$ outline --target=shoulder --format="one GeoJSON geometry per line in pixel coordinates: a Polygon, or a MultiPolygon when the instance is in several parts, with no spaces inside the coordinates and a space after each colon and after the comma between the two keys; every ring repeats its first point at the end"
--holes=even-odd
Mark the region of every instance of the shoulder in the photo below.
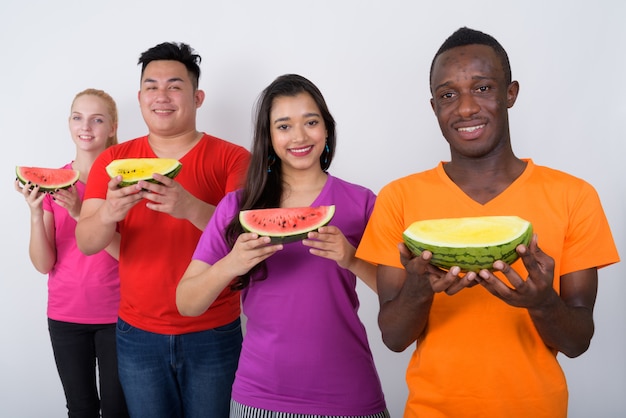
{"type": "Polygon", "coordinates": [[[235,190],[237,191],[228,192],[218,203],[209,223],[217,223],[218,225],[225,226],[236,216],[238,216],[240,209],[240,202],[241,190],[235,190]]]}
{"type": "Polygon", "coordinates": [[[569,173],[554,168],[538,165],[533,165],[532,179],[533,179],[551,187],[557,187],[561,190],[579,191],[584,190],[590,191],[591,190],[595,190],[591,184],[585,180],[569,173]]]}
{"type": "Polygon", "coordinates": [[[250,153],[247,149],[240,145],[212,135],[203,132],[203,136],[200,141],[206,146],[210,147],[214,150],[216,149],[221,150],[242,153],[250,153]]]}
{"type": "Polygon", "coordinates": [[[233,211],[239,211],[240,205],[240,200],[242,192],[242,188],[237,190],[226,193],[224,197],[220,201],[215,209],[219,208],[220,210],[233,211]]]}
{"type": "Polygon", "coordinates": [[[374,195],[374,192],[368,188],[362,185],[350,182],[337,177],[335,177],[328,173],[328,181],[331,182],[331,187],[335,189],[348,191],[352,193],[367,195],[374,195]]]}
{"type": "Polygon", "coordinates": [[[152,152],[147,142],[147,137],[145,136],[126,141],[109,147],[102,152],[99,156],[100,159],[111,160],[119,158],[135,158],[152,156],[152,152]]]}
{"type": "Polygon", "coordinates": [[[438,167],[423,171],[412,173],[402,177],[393,180],[382,187],[379,195],[396,194],[414,193],[420,190],[434,186],[434,185],[439,186],[440,182],[436,180],[440,177],[440,171],[443,172],[443,168],[438,167]]]}

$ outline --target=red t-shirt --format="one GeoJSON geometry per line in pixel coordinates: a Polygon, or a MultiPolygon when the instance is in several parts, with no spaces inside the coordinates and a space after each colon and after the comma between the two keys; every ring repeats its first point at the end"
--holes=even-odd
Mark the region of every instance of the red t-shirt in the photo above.
{"type": "MultiPolygon", "coordinates": [[[[210,329],[232,322],[240,315],[239,294],[226,288],[212,306],[200,317],[184,317],[179,314],[175,301],[176,287],[188,265],[202,232],[187,220],[177,219],[167,214],[148,209],[143,202],[139,202],[129,212],[124,220],[118,223],[121,240],[119,265],[121,298],[119,316],[132,325],[146,331],[163,334],[180,334],[210,329]]],[[[249,162],[249,153],[245,148],[205,134],[195,147],[179,160],[183,166],[175,179],[190,193],[201,200],[215,206],[226,193],[241,187],[249,162]]],[[[141,137],[109,148],[102,153],[93,164],[88,180],[85,199],[105,199],[109,180],[105,168],[112,160],[124,158],[153,158],[157,157],[149,145],[147,137],[141,137]]]]}

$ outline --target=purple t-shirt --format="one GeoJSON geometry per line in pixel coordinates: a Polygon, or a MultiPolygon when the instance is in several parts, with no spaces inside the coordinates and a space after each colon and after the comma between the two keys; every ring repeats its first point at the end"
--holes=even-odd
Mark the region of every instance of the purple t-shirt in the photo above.
{"type": "MultiPolygon", "coordinates": [[[[284,249],[267,260],[268,275],[265,280],[252,280],[250,286],[242,291],[243,311],[247,318],[246,332],[232,394],[233,399],[244,405],[276,411],[304,414],[327,415],[367,415],[379,413],[385,409],[385,403],[379,379],[368,343],[365,329],[358,316],[359,301],[356,291],[356,278],[350,271],[340,268],[335,261],[312,255],[301,242],[285,244],[284,249]]],[[[330,224],[338,227],[353,246],[357,248],[375,201],[375,195],[369,189],[329,176],[323,190],[311,206],[336,205],[336,212],[330,224]]],[[[230,250],[223,237],[224,228],[239,211],[237,193],[231,193],[220,202],[199,242],[193,258],[212,264],[225,256],[230,250]]]]}
{"type": "MultiPolygon", "coordinates": [[[[119,284],[118,261],[104,251],[88,256],[82,253],[77,247],[75,235],[76,221],[69,215],[68,211],[57,204],[49,194],[44,197],[43,204],[43,209],[53,214],[55,228],[56,262],[49,274],[48,283],[48,305],[47,314],[49,318],[59,321],[86,324],[107,324],[116,322],[119,305],[119,284]]],[[[81,200],[84,198],[85,184],[79,181],[74,185],[81,200]]],[[[70,163],[62,168],[72,168],[70,163]]]]}

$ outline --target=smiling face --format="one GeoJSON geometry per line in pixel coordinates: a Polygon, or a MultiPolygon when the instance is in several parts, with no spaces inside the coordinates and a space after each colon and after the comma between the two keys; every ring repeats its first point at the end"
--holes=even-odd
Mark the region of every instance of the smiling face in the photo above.
{"type": "Polygon", "coordinates": [[[204,93],[200,90],[195,89],[186,68],[182,63],[172,60],[157,60],[149,63],[144,70],[141,82],[141,88],[138,96],[142,115],[151,133],[163,137],[172,137],[195,131],[196,127],[196,112],[204,100],[204,93]]]}
{"type": "Polygon", "coordinates": [[[324,151],[327,134],[326,128],[320,110],[311,96],[307,93],[301,93],[294,96],[278,96],[273,101],[270,116],[270,129],[272,145],[277,157],[281,160],[283,173],[298,171],[322,171],[320,163],[320,156],[324,151]]]}
{"type": "Polygon", "coordinates": [[[72,105],[69,120],[69,127],[72,138],[77,147],[84,151],[99,153],[107,147],[107,141],[115,135],[116,127],[110,114],[106,102],[102,99],[94,95],[87,94],[76,97],[72,105]]]}
{"type": "Polygon", "coordinates": [[[497,153],[501,150],[510,149],[510,142],[508,122],[508,110],[515,102],[519,89],[518,83],[514,81],[507,85],[501,62],[493,49],[489,46],[476,44],[453,48],[439,55],[434,62],[431,85],[432,98],[431,104],[439,123],[442,133],[450,145],[452,157],[479,158],[497,153]]]}

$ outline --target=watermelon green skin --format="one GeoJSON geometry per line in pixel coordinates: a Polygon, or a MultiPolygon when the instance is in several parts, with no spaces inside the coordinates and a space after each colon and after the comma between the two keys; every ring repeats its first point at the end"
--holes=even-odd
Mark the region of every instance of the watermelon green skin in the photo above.
{"type": "Polygon", "coordinates": [[[467,272],[472,271],[477,272],[483,269],[493,270],[493,263],[498,260],[511,264],[519,258],[516,247],[521,244],[528,245],[533,233],[532,226],[529,225],[528,229],[516,239],[501,245],[485,247],[475,247],[455,248],[432,245],[419,242],[414,240],[405,233],[403,235],[404,242],[408,249],[414,254],[418,256],[425,250],[432,252],[432,257],[430,263],[436,266],[447,270],[454,266],[458,266],[463,272],[467,272]]]}
{"type": "Polygon", "coordinates": [[[122,174],[123,179],[117,187],[126,187],[136,184],[141,180],[157,184],[162,184],[153,178],[152,174],[156,172],[172,179],[177,176],[182,168],[182,164],[179,161],[171,159],[147,158],[131,158],[127,159],[121,159],[113,160],[106,168],[108,175],[112,178],[122,174]],[[167,161],[171,163],[166,168],[153,168],[152,164],[160,161],[167,161]]]}
{"type": "Polygon", "coordinates": [[[327,225],[334,215],[335,209],[334,205],[327,206],[290,208],[277,208],[245,210],[240,212],[239,216],[239,220],[244,230],[248,232],[253,232],[261,236],[270,236],[272,244],[285,244],[302,240],[306,238],[309,232],[315,231],[321,227],[327,225]]]}
{"type": "Polygon", "coordinates": [[[56,190],[69,188],[79,180],[80,172],[72,169],[50,168],[38,167],[16,166],[16,175],[18,180],[25,185],[29,182],[34,185],[38,185],[41,192],[52,192],[56,190]]]}

